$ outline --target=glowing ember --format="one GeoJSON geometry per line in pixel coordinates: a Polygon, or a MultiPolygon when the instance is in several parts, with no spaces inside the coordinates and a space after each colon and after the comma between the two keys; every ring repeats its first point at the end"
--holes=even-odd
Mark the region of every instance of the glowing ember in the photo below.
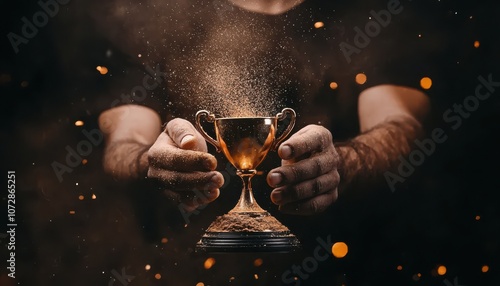
{"type": "Polygon", "coordinates": [[[97,70],[99,71],[101,75],[104,75],[108,73],[108,69],[104,66],[97,66],[96,69],[97,70]]]}
{"type": "Polygon", "coordinates": [[[338,84],[335,82],[331,82],[330,85],[329,85],[332,90],[334,90],[338,88],[338,84]]]}
{"type": "Polygon", "coordinates": [[[216,262],[214,258],[208,258],[204,263],[204,268],[208,270],[208,269],[212,268],[215,263],[216,262]]]}
{"type": "Polygon", "coordinates": [[[78,200],[84,200],[84,196],[82,195],[81,194],[78,198],[80,199],[78,200]]]}
{"type": "Polygon", "coordinates": [[[432,84],[432,80],[428,77],[423,77],[420,82],[421,87],[426,90],[431,88],[432,84]]]}
{"type": "Polygon", "coordinates": [[[324,23],[320,21],[319,21],[315,23],[314,22],[314,27],[318,29],[324,27],[324,23]]]}
{"type": "Polygon", "coordinates": [[[485,273],[489,271],[489,266],[487,265],[483,265],[481,269],[482,272],[485,273]]]}
{"type": "Polygon", "coordinates": [[[444,265],[440,265],[437,269],[437,273],[442,276],[446,274],[447,270],[445,266],[444,265]]]}
{"type": "Polygon", "coordinates": [[[263,264],[263,260],[260,258],[254,260],[254,265],[255,267],[259,267],[263,264]]]}
{"type": "Polygon", "coordinates": [[[360,84],[361,85],[365,83],[366,83],[367,79],[366,75],[362,73],[360,73],[356,75],[355,79],[356,83],[360,84]]]}
{"type": "Polygon", "coordinates": [[[151,269],[151,267],[148,263],[146,266],[145,264],[145,270],[147,270],[147,271],[151,269]]]}
{"type": "Polygon", "coordinates": [[[348,247],[346,243],[342,242],[337,242],[333,244],[332,249],[332,254],[337,258],[342,258],[346,256],[348,252],[348,247]]]}
{"type": "Polygon", "coordinates": [[[75,126],[78,126],[79,127],[84,125],[84,122],[80,120],[79,120],[75,122],[75,126]]]}

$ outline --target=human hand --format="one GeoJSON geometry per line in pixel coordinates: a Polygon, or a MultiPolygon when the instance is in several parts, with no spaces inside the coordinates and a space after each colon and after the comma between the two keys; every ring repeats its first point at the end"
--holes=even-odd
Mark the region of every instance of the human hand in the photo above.
{"type": "Polygon", "coordinates": [[[268,184],[275,189],[271,192],[271,200],[278,205],[280,210],[287,213],[298,214],[315,214],[323,211],[337,199],[338,195],[338,186],[340,181],[340,177],[337,168],[339,159],[339,155],[334,147],[331,133],[324,127],[317,125],[308,125],[293,135],[286,141],[281,144],[278,150],[278,154],[282,159],[282,166],[274,169],[270,171],[267,177],[268,184]]]}
{"type": "Polygon", "coordinates": [[[148,152],[149,167],[148,172],[148,178],[156,179],[160,181],[164,184],[166,189],[165,193],[170,198],[176,200],[185,204],[189,211],[196,209],[198,206],[206,204],[216,199],[219,195],[219,188],[224,184],[224,179],[221,173],[214,171],[217,165],[216,158],[207,152],[207,146],[205,141],[192,124],[185,120],[176,118],[167,123],[165,131],[160,134],[156,141],[151,147],[148,152]]]}

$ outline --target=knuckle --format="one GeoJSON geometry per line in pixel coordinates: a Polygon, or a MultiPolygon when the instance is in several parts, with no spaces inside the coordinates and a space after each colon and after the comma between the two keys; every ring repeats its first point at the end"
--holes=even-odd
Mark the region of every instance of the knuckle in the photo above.
{"type": "Polygon", "coordinates": [[[300,184],[296,185],[294,185],[290,187],[290,192],[289,192],[291,199],[296,200],[298,200],[304,197],[304,187],[300,184]]]}
{"type": "Polygon", "coordinates": [[[166,130],[170,137],[177,137],[181,136],[188,131],[186,124],[187,121],[183,120],[185,119],[175,118],[168,122],[167,125],[166,130]]]}
{"type": "Polygon", "coordinates": [[[314,173],[319,174],[323,174],[326,166],[323,165],[327,165],[322,161],[324,161],[321,156],[317,156],[312,158],[313,168],[312,168],[314,173]]]}
{"type": "Polygon", "coordinates": [[[330,142],[333,142],[333,137],[331,133],[328,129],[323,126],[319,125],[313,125],[313,131],[316,138],[320,141],[323,146],[325,146],[329,145],[330,142]]]}
{"type": "Polygon", "coordinates": [[[299,179],[300,177],[300,172],[298,168],[294,165],[292,165],[287,167],[288,172],[285,172],[285,174],[286,179],[290,182],[293,182],[299,179]]]}
{"type": "Polygon", "coordinates": [[[329,147],[329,152],[328,152],[333,162],[334,167],[335,166],[338,166],[340,160],[340,156],[337,151],[333,144],[332,143],[330,149],[329,147]]]}
{"type": "Polygon", "coordinates": [[[319,179],[315,179],[313,182],[312,186],[313,194],[315,195],[320,193],[321,192],[323,188],[323,184],[321,180],[319,179]]]}
{"type": "Polygon", "coordinates": [[[339,185],[341,178],[339,173],[336,169],[333,173],[333,177],[334,185],[337,186],[339,185]]]}
{"type": "Polygon", "coordinates": [[[177,186],[181,180],[182,179],[182,175],[178,172],[171,172],[168,177],[168,183],[173,186],[177,186]]]}
{"type": "Polygon", "coordinates": [[[156,170],[152,168],[149,168],[148,170],[147,177],[150,178],[157,178],[156,170]]]}
{"type": "Polygon", "coordinates": [[[309,208],[311,212],[316,213],[321,211],[321,206],[319,202],[317,201],[319,200],[311,200],[309,204],[309,208]]]}
{"type": "Polygon", "coordinates": [[[151,146],[148,151],[148,159],[153,159],[157,156],[159,152],[159,148],[155,144],[151,146]]]}
{"type": "Polygon", "coordinates": [[[332,193],[332,202],[333,202],[337,201],[338,197],[338,188],[336,188],[332,193]]]}
{"type": "Polygon", "coordinates": [[[323,127],[323,136],[324,136],[327,143],[332,143],[333,141],[333,136],[331,132],[327,129],[323,127]]]}
{"type": "Polygon", "coordinates": [[[171,130],[175,129],[182,124],[183,120],[179,118],[174,118],[167,123],[166,128],[167,130],[171,130]]]}

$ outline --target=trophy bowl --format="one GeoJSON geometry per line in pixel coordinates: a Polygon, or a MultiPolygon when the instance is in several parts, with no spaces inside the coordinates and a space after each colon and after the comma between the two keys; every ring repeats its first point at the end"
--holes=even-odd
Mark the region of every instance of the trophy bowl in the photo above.
{"type": "Polygon", "coordinates": [[[290,231],[268,212],[261,208],[256,201],[253,195],[251,184],[252,177],[258,173],[256,169],[265,158],[270,150],[276,150],[284,139],[289,135],[294,126],[296,115],[294,110],[290,108],[285,108],[274,117],[237,117],[217,118],[207,110],[201,110],[197,112],[195,126],[205,139],[216,148],[217,152],[222,152],[231,164],[236,168],[238,176],[242,179],[243,187],[239,201],[233,209],[226,214],[218,217],[209,227],[196,246],[196,251],[217,252],[288,252],[300,248],[300,242],[290,231]],[[207,134],[201,124],[202,119],[214,125],[216,140],[207,134]],[[278,123],[290,115],[290,122],[280,136],[276,139],[278,123]]]}

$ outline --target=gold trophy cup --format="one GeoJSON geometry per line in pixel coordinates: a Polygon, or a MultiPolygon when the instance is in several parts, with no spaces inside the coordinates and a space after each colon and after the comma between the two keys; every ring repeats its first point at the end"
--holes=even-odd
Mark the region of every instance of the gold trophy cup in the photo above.
{"type": "Polygon", "coordinates": [[[225,215],[218,217],[210,226],[197,244],[196,251],[217,252],[288,252],[300,247],[300,243],[290,231],[275,218],[257,204],[252,193],[251,182],[252,177],[257,173],[256,168],[265,158],[270,150],[276,150],[281,143],[290,133],[294,126],[296,115],[294,110],[290,108],[285,108],[274,117],[237,117],[219,118],[205,110],[201,110],[196,113],[196,128],[207,141],[214,146],[218,152],[222,151],[231,164],[237,169],[237,174],[243,180],[243,189],[239,200],[235,207],[225,215]],[[206,133],[201,124],[202,119],[214,124],[217,141],[206,133]],[[280,136],[276,138],[278,122],[284,120],[290,114],[290,122],[280,136]]]}

